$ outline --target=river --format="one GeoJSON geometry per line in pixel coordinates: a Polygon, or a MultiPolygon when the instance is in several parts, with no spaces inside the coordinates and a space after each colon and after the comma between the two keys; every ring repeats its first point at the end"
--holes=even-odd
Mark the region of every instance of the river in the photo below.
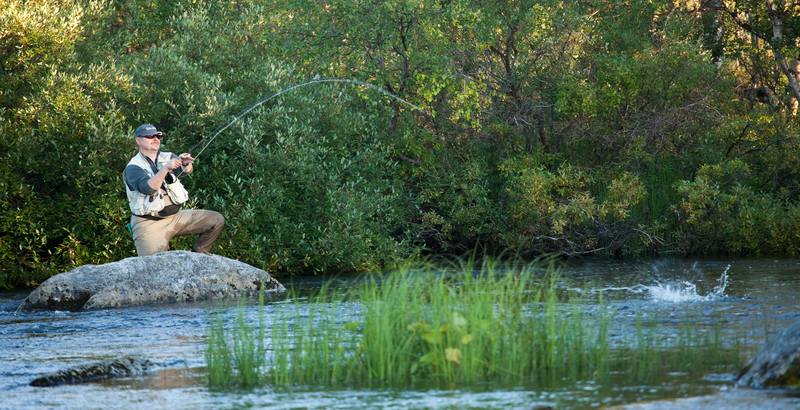
{"type": "MultiPolygon", "coordinates": [[[[800,395],[789,392],[762,392],[735,387],[731,371],[703,373],[669,372],[643,384],[618,377],[604,385],[592,382],[573,383],[544,390],[493,384],[439,388],[324,389],[302,388],[276,390],[268,388],[233,391],[214,391],[206,387],[201,376],[204,363],[203,351],[211,311],[221,308],[214,302],[83,312],[18,313],[13,310],[31,290],[0,291],[0,409],[277,409],[349,409],[353,408],[398,409],[534,409],[541,406],[563,409],[623,408],[628,409],[700,409],[713,408],[748,409],[800,409],[800,395]],[[40,375],[80,364],[124,356],[147,358],[161,365],[160,369],[148,375],[49,388],[30,387],[29,382],[40,375]]],[[[579,283],[592,282],[591,292],[603,291],[622,329],[634,323],[635,312],[652,312],[659,317],[656,326],[668,332],[680,332],[680,324],[670,318],[683,316],[689,307],[701,313],[700,321],[712,317],[753,331],[752,343],[758,343],[781,328],[800,319],[800,261],[793,259],[755,258],[596,260],[570,260],[561,273],[579,283]]],[[[323,278],[307,278],[282,281],[302,293],[321,286],[323,278]]],[[[286,302],[285,298],[267,303],[265,314],[286,302]]],[[[338,277],[342,289],[359,276],[338,277]]],[[[245,308],[255,313],[255,306],[245,308]]]]}

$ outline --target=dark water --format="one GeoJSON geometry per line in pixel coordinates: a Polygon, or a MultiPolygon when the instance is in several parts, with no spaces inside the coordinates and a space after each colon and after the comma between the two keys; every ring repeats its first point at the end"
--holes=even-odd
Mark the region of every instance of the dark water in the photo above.
{"type": "MultiPolygon", "coordinates": [[[[624,406],[640,409],[695,409],[718,408],[800,409],[800,397],[787,392],[759,392],[734,387],[730,370],[697,374],[678,372],[663,374],[646,384],[632,383],[621,377],[604,383],[588,382],[543,390],[487,385],[469,387],[394,389],[324,391],[298,388],[291,391],[264,389],[233,392],[213,392],[202,384],[203,349],[210,312],[220,307],[212,303],[85,312],[16,313],[10,308],[26,297],[29,291],[0,291],[0,382],[0,409],[38,409],[42,408],[77,409],[339,409],[362,408],[425,409],[532,409],[543,404],[558,409],[588,409],[624,406]],[[29,387],[28,382],[43,374],[84,363],[123,356],[145,357],[162,365],[160,370],[144,376],[49,388],[29,387]]],[[[762,339],[781,327],[800,319],[800,261],[792,259],[708,259],[702,260],[662,259],[658,260],[612,261],[601,260],[571,261],[562,272],[576,283],[592,282],[589,292],[603,291],[616,313],[615,320],[622,328],[634,323],[638,312],[651,313],[659,318],[655,325],[667,332],[680,330],[679,320],[689,308],[704,317],[721,319],[753,330],[753,341],[762,339]]],[[[302,291],[320,286],[323,280],[313,277],[290,285],[302,291]]],[[[269,314],[286,299],[269,303],[264,313],[269,314]]],[[[342,289],[357,277],[339,277],[342,289]]]]}

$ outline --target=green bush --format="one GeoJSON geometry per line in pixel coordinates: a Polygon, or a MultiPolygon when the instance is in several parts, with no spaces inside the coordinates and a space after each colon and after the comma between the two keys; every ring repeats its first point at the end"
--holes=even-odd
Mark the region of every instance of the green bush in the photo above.
{"type": "MultiPolygon", "coordinates": [[[[377,92],[348,85],[316,85],[298,89],[263,104],[224,132],[198,157],[197,172],[184,180],[194,197],[190,206],[220,210],[230,221],[215,251],[274,271],[296,273],[368,268],[391,263],[417,251],[461,253],[479,246],[489,254],[513,250],[530,256],[545,252],[615,255],[662,251],[796,253],[800,243],[796,234],[798,121],[784,75],[774,68],[771,46],[715,31],[732,43],[709,43],[706,30],[728,26],[701,24],[666,0],[630,6],[620,4],[419,2],[412,4],[337,1],[316,9],[296,0],[237,2],[185,2],[177,0],[85,1],[7,0],[0,11],[0,253],[0,286],[31,285],[80,264],[108,262],[136,254],[124,225],[129,216],[120,177],[126,161],[136,152],[130,132],[144,122],[166,131],[165,150],[185,152],[251,104],[279,90],[317,76],[338,76],[365,81],[426,108],[430,113],[415,112],[377,92]],[[734,166],[746,171],[727,183],[732,173],[714,170],[734,166]],[[769,93],[768,101],[752,97],[755,89],[769,93]]],[[[192,238],[180,238],[172,248],[188,248],[192,238]]]]}
{"type": "Polygon", "coordinates": [[[422,175],[413,179],[414,198],[418,209],[408,227],[407,235],[417,240],[420,244],[437,253],[443,252],[459,254],[473,250],[477,241],[489,246],[496,231],[495,223],[497,219],[496,198],[497,182],[489,177],[492,169],[479,154],[474,152],[468,158],[472,161],[464,161],[460,158],[448,157],[449,149],[433,153],[431,163],[425,166],[422,175]]]}
{"type": "Polygon", "coordinates": [[[743,253],[796,255],[800,251],[797,227],[800,222],[800,207],[776,196],[759,192],[746,184],[750,170],[748,164],[737,159],[721,164],[703,166],[693,181],[680,181],[677,185],[678,192],[682,195],[682,201],[673,209],[680,228],[677,232],[680,246],[685,253],[743,253]]]}
{"type": "Polygon", "coordinates": [[[388,158],[388,142],[382,128],[386,125],[354,98],[346,94],[326,95],[329,89],[321,89],[286,97],[290,101],[276,103],[252,118],[243,121],[218,139],[208,153],[208,179],[214,182],[199,189],[197,195],[210,199],[209,206],[226,211],[229,232],[223,243],[235,256],[271,271],[314,272],[325,270],[362,270],[391,264],[409,255],[410,250],[391,234],[405,219],[405,200],[396,171],[398,165],[388,158]]]}
{"type": "Polygon", "coordinates": [[[550,171],[542,167],[529,164],[524,160],[511,160],[504,165],[504,171],[509,177],[507,215],[510,227],[502,234],[509,248],[525,250],[535,249],[538,253],[557,252],[575,255],[599,252],[620,253],[630,246],[629,239],[637,235],[634,231],[636,219],[632,217],[632,209],[646,197],[646,190],[637,177],[623,173],[609,182],[603,192],[603,201],[594,195],[591,188],[600,178],[576,167],[564,166],[555,171],[550,171]]]}
{"type": "Polygon", "coordinates": [[[124,163],[123,148],[131,139],[123,139],[126,128],[123,116],[109,95],[126,92],[130,85],[129,78],[112,66],[103,64],[84,66],[76,63],[74,45],[80,37],[81,20],[90,10],[73,3],[31,2],[12,2],[0,14],[4,29],[1,42],[3,50],[3,106],[0,110],[0,207],[0,257],[4,262],[0,269],[0,286],[35,285],[52,275],[78,265],[114,260],[130,255],[130,249],[123,246],[124,216],[119,188],[121,171],[124,163]]]}

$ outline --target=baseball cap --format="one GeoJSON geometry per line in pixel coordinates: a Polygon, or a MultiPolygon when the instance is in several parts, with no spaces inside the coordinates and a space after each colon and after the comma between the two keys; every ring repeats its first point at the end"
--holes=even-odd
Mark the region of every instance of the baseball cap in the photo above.
{"type": "Polygon", "coordinates": [[[157,134],[159,134],[163,135],[163,133],[157,130],[156,127],[150,124],[144,124],[140,126],[135,130],[135,137],[139,137],[157,134]]]}

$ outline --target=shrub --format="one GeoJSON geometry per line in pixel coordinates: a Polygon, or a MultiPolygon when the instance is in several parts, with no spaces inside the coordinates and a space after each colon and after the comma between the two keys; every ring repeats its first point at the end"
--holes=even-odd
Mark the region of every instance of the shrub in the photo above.
{"type": "Polygon", "coordinates": [[[205,185],[196,191],[214,208],[225,210],[230,225],[224,243],[237,257],[272,271],[305,272],[346,269],[353,270],[369,269],[394,263],[410,254],[408,248],[391,235],[394,227],[400,226],[405,215],[405,202],[395,170],[398,165],[388,158],[388,144],[382,122],[355,98],[344,94],[331,97],[326,89],[308,90],[306,94],[287,97],[291,102],[277,103],[225,133],[207,155],[211,166],[205,170],[213,183],[205,185]]]}
{"type": "Polygon", "coordinates": [[[513,160],[504,164],[504,170],[509,179],[507,191],[508,197],[507,211],[510,228],[504,233],[503,238],[509,247],[523,251],[543,253],[558,251],[573,255],[598,252],[619,253],[629,246],[628,240],[635,235],[635,221],[630,212],[646,195],[645,189],[637,177],[623,173],[608,184],[604,193],[605,199],[601,201],[592,194],[592,187],[598,177],[577,167],[565,165],[552,172],[540,166],[532,166],[521,160],[513,160]]]}
{"type": "Polygon", "coordinates": [[[748,185],[749,166],[738,158],[724,163],[703,166],[693,181],[681,181],[675,185],[683,200],[674,207],[674,215],[679,225],[678,242],[685,253],[732,253],[797,254],[799,235],[796,228],[800,222],[800,207],[771,194],[760,193],[748,185]]]}
{"type": "Polygon", "coordinates": [[[0,209],[0,258],[6,261],[0,269],[0,286],[35,285],[54,274],[81,264],[115,260],[129,254],[124,244],[124,214],[121,207],[120,174],[124,161],[122,151],[129,139],[124,140],[125,120],[111,95],[126,92],[130,86],[129,78],[112,66],[104,64],[83,66],[75,63],[74,44],[80,38],[80,20],[97,11],[69,2],[12,2],[0,12],[3,30],[0,42],[3,49],[3,105],[0,111],[0,209]]]}

